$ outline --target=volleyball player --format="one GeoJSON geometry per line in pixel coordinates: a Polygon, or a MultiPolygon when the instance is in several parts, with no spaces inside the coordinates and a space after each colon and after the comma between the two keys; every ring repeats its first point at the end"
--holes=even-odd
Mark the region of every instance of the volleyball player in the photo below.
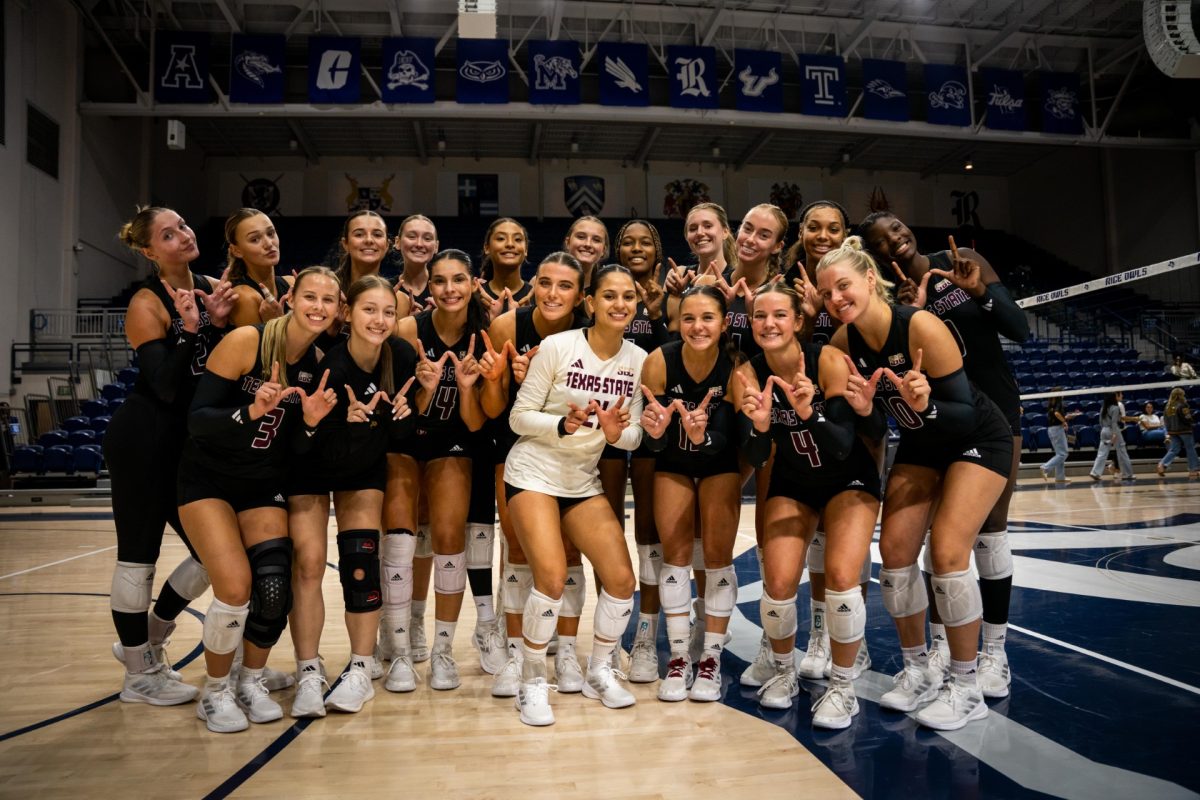
{"type": "Polygon", "coordinates": [[[190,272],[189,264],[199,256],[195,233],[177,213],[164,207],[141,208],[121,229],[119,237],[125,245],[151,262],[152,271],[131,299],[125,319],[125,331],[131,348],[137,352],[139,371],[135,385],[110,422],[102,445],[111,480],[117,554],[110,596],[111,612],[119,639],[112,651],[126,669],[120,700],[158,705],[173,705],[190,701],[197,695],[166,662],[164,649],[179,613],[209,587],[208,575],[196,557],[180,523],[174,495],[177,469],[186,434],[186,412],[210,352],[224,334],[234,300],[233,288],[224,280],[216,283],[190,272]],[[178,565],[160,591],[154,610],[150,610],[153,582],[164,530],[168,524],[181,536],[191,555],[178,565]]]}
{"type": "MultiPolygon", "coordinates": [[[[760,605],[762,624],[771,644],[774,673],[759,689],[759,703],[766,708],[788,709],[799,690],[794,655],[796,624],[796,590],[806,562],[806,549],[821,519],[825,526],[827,589],[832,660],[829,688],[813,707],[813,725],[837,729],[848,727],[859,709],[853,685],[856,659],[866,626],[865,600],[858,585],[861,564],[866,558],[879,508],[880,480],[875,460],[857,434],[860,422],[844,395],[848,370],[840,351],[819,343],[799,343],[797,336],[806,324],[800,297],[789,287],[770,283],[755,296],[753,318],[754,334],[763,352],[740,370],[739,398],[743,414],[752,423],[742,446],[750,463],[760,468],[775,452],[765,504],[763,532],[763,593],[760,605]]],[[[882,415],[875,415],[861,425],[875,439],[885,431],[882,415]]]]}
{"type": "MultiPolygon", "coordinates": [[[[902,281],[897,290],[898,300],[934,313],[947,325],[959,346],[967,378],[998,406],[1009,424],[1013,444],[1008,484],[986,519],[974,551],[983,599],[983,645],[979,665],[979,681],[985,697],[1007,697],[1011,678],[1005,646],[1012,582],[1013,563],[1007,533],[1009,508],[1017,477],[1021,445],[1019,390],[996,334],[1018,343],[1028,340],[1030,329],[1024,311],[1018,307],[990,263],[971,248],[957,248],[951,236],[948,249],[928,254],[919,253],[913,232],[891,212],[877,212],[866,217],[860,227],[867,246],[880,264],[892,263],[902,281]]],[[[933,620],[935,648],[940,644],[940,620],[933,620]]],[[[944,666],[945,650],[935,653],[937,666],[944,666]]]]}
{"type": "Polygon", "coordinates": [[[698,260],[694,266],[680,266],[670,259],[671,269],[666,273],[665,288],[668,295],[667,306],[669,329],[677,331],[677,310],[680,294],[697,276],[705,274],[723,274],[729,265],[736,261],[736,245],[725,210],[720,205],[709,202],[697,203],[690,209],[684,219],[684,237],[691,252],[698,260]]]}
{"type": "Polygon", "coordinates": [[[587,320],[575,312],[582,297],[582,267],[575,258],[560,250],[547,256],[539,266],[533,280],[532,305],[516,307],[493,320],[485,342],[487,349],[480,363],[484,381],[481,391],[481,402],[489,420],[495,443],[492,453],[496,499],[501,529],[505,539],[501,594],[507,634],[506,662],[493,679],[492,696],[515,697],[519,689],[520,677],[522,615],[532,580],[532,573],[513,526],[504,493],[504,462],[517,437],[510,428],[508,418],[519,387],[526,375],[530,361],[546,336],[579,327],[587,320]]]}
{"type": "Polygon", "coordinates": [[[545,659],[548,642],[555,629],[567,575],[564,535],[591,561],[602,584],[593,622],[594,642],[582,694],[614,709],[634,704],[636,698],[618,682],[623,674],[611,666],[612,655],[632,614],[634,577],[621,526],[602,494],[596,463],[606,442],[632,451],[641,441],[641,369],[646,353],[623,339],[624,330],[635,312],[637,296],[632,277],[624,267],[609,265],[595,270],[587,299],[593,326],[547,337],[532,360],[509,417],[512,430],[521,437],[508,453],[504,476],[509,512],[534,579],[524,611],[522,681],[516,702],[523,722],[533,725],[552,725],[554,718],[548,700],[545,659]]]}
{"type": "Polygon", "coordinates": [[[607,228],[603,221],[594,216],[588,215],[575,218],[564,237],[563,249],[579,261],[584,271],[584,287],[589,286],[594,271],[609,254],[610,246],[607,228]]]}
{"type": "MultiPolygon", "coordinates": [[[[487,313],[475,295],[470,256],[460,250],[439,251],[430,262],[430,290],[436,308],[398,321],[397,334],[415,348],[419,359],[415,374],[423,387],[437,377],[432,403],[416,418],[414,435],[389,448],[385,516],[387,530],[382,547],[383,566],[389,576],[397,575],[402,584],[410,574],[417,543],[413,534],[417,524],[418,503],[423,496],[427,500],[434,553],[435,635],[431,656],[430,687],[440,690],[456,689],[461,682],[451,646],[466,585],[466,541],[467,505],[460,501],[471,494],[471,432],[480,430],[485,420],[476,383],[480,375],[477,358],[482,352],[482,332],[487,328],[487,313]]],[[[391,644],[386,648],[393,656],[409,654],[410,640],[408,629],[412,600],[411,588],[385,593],[383,633],[391,644]]],[[[388,674],[395,685],[407,685],[408,676],[388,674]]],[[[394,661],[391,670],[404,669],[394,661]]]]}
{"type": "Polygon", "coordinates": [[[686,699],[705,702],[721,699],[721,661],[727,628],[737,597],[737,579],[731,559],[739,518],[741,484],[731,384],[735,366],[744,359],[726,335],[726,296],[714,286],[693,286],[684,292],[680,306],[680,340],[663,345],[650,354],[643,365],[642,390],[646,399],[642,420],[645,447],[656,453],[654,476],[654,512],[663,547],[663,561],[658,580],[666,621],[670,655],[667,672],[658,690],[658,699],[672,703],[686,699]],[[689,641],[690,571],[696,532],[702,532],[706,580],[704,612],[706,616],[701,658],[693,675],[689,641]]]}
{"type": "Polygon", "coordinates": [[[259,324],[284,314],[285,297],[292,286],[287,279],[274,273],[280,259],[279,236],[271,219],[259,210],[251,208],[241,208],[225,220],[224,229],[229,277],[237,293],[237,301],[231,316],[231,323],[236,326],[259,324]]]}
{"type": "Polygon", "coordinates": [[[420,214],[413,214],[402,220],[392,248],[401,254],[402,269],[395,285],[397,297],[397,317],[402,318],[426,310],[429,304],[428,274],[428,262],[439,250],[438,233],[430,218],[420,214]]]}
{"type": "Polygon", "coordinates": [[[294,460],[288,485],[289,531],[294,547],[292,632],[299,682],[291,713],[293,717],[324,716],[326,708],[355,713],[375,694],[370,681],[382,599],[379,562],[383,500],[387,476],[386,453],[390,439],[403,439],[412,427],[412,409],[425,410],[433,396],[429,392],[415,391],[409,406],[409,393],[414,380],[416,356],[410,344],[392,335],[396,324],[396,298],[390,283],[379,275],[368,275],[354,282],[347,295],[349,339],[334,346],[320,363],[338,399],[339,410],[325,419],[318,434],[319,445],[307,455],[294,460]],[[327,700],[323,698],[324,681],[318,651],[324,620],[322,581],[326,566],[330,491],[336,515],[339,567],[351,653],[349,667],[327,700]]]}
{"type": "Polygon", "coordinates": [[[294,282],[292,311],[261,326],[245,326],[229,333],[211,355],[192,402],[189,418],[189,438],[180,465],[178,487],[179,515],[211,577],[214,597],[204,620],[204,637],[207,677],[197,714],[213,732],[227,733],[246,729],[248,719],[257,723],[280,719],[282,711],[261,681],[268,654],[286,626],[291,597],[292,542],[288,537],[285,492],[286,466],[292,456],[311,448],[317,425],[336,404],[336,394],[318,377],[316,338],[329,327],[339,307],[339,291],[335,275],[323,266],[303,269],[294,282]],[[229,670],[244,632],[245,652],[235,691],[229,686],[229,670]]]}
{"type": "Polygon", "coordinates": [[[887,286],[858,237],[849,237],[841,248],[826,255],[817,267],[818,288],[829,312],[844,325],[835,333],[832,344],[850,355],[851,370],[844,396],[859,415],[870,415],[877,404],[895,419],[902,432],[886,488],[880,544],[883,566],[880,575],[882,598],[897,627],[905,666],[880,702],[885,708],[917,712],[919,724],[950,731],[988,714],[976,677],[982,603],[979,583],[971,578],[970,556],[983,521],[1004,490],[1011,469],[1013,441],[1000,409],[967,380],[957,344],[948,327],[931,313],[907,305],[891,305],[887,286]],[[926,530],[930,530],[934,592],[950,645],[950,680],[938,689],[939,675],[930,670],[924,623],[928,597],[916,562],[926,530]]]}

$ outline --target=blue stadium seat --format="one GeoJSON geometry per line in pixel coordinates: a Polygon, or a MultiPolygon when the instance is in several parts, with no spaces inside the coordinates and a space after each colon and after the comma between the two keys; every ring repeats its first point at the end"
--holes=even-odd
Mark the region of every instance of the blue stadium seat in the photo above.
{"type": "Polygon", "coordinates": [[[62,444],[49,447],[45,452],[44,467],[47,472],[73,473],[74,469],[73,448],[69,445],[62,444]]]}
{"type": "Polygon", "coordinates": [[[44,433],[39,437],[38,444],[45,448],[48,448],[57,445],[66,445],[68,442],[68,433],[63,430],[52,430],[44,433]]]}
{"type": "Polygon", "coordinates": [[[1048,428],[1042,427],[1031,429],[1034,436],[1035,445],[1036,449],[1040,450],[1044,449],[1048,450],[1052,448],[1048,433],[1048,428]]]}
{"type": "Polygon", "coordinates": [[[1024,417],[1028,420],[1028,424],[1032,427],[1045,427],[1048,423],[1048,415],[1044,413],[1029,413],[1027,408],[1024,417]]]}
{"type": "Polygon", "coordinates": [[[90,419],[85,416],[72,416],[63,421],[63,427],[68,433],[76,431],[90,428],[90,419]]]}
{"type": "Polygon", "coordinates": [[[1036,450],[1040,447],[1039,443],[1040,439],[1045,439],[1047,446],[1049,442],[1045,426],[1032,426],[1022,432],[1022,440],[1027,450],[1036,450]]]}
{"type": "Polygon", "coordinates": [[[85,444],[76,448],[73,454],[73,460],[74,470],[78,472],[84,472],[99,473],[103,466],[103,458],[101,449],[98,445],[90,444],[85,444]]]}
{"type": "Polygon", "coordinates": [[[106,401],[102,399],[90,399],[82,401],[81,408],[81,414],[90,418],[94,418],[108,413],[108,406],[106,401]]]}
{"type": "Polygon", "coordinates": [[[91,427],[96,432],[98,440],[102,435],[106,430],[111,421],[111,417],[106,415],[102,415],[91,418],[91,427]]]}
{"type": "Polygon", "coordinates": [[[90,429],[82,429],[69,432],[68,443],[75,448],[81,445],[95,444],[96,440],[96,433],[90,429]]]}
{"type": "Polygon", "coordinates": [[[1128,447],[1135,447],[1139,446],[1141,441],[1140,430],[1136,425],[1128,424],[1122,431],[1122,435],[1125,442],[1128,447]]]}
{"type": "Polygon", "coordinates": [[[109,400],[108,406],[110,414],[114,413],[124,402],[124,398],[118,398],[109,400]]]}
{"type": "Polygon", "coordinates": [[[1098,448],[1100,434],[1099,425],[1081,425],[1077,434],[1077,448],[1081,449],[1085,448],[1094,449],[1098,448]]]}
{"type": "Polygon", "coordinates": [[[44,471],[43,463],[44,449],[41,445],[20,445],[14,448],[12,459],[12,469],[14,473],[38,473],[44,471]]]}
{"type": "Polygon", "coordinates": [[[1022,445],[1022,449],[1032,451],[1034,448],[1033,438],[1029,427],[1023,426],[1021,430],[1022,445]]]}
{"type": "Polygon", "coordinates": [[[127,396],[127,391],[126,387],[120,384],[115,384],[111,383],[105,385],[102,389],[102,396],[110,402],[111,409],[111,401],[118,399],[123,399],[127,396]]]}
{"type": "Polygon", "coordinates": [[[118,374],[117,381],[127,387],[132,387],[136,381],[139,373],[139,369],[135,367],[127,367],[120,370],[118,374]]]}

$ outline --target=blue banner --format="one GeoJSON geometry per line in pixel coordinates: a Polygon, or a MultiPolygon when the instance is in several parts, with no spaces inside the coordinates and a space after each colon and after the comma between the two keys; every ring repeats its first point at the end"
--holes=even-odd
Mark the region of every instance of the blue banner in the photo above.
{"type": "Polygon", "coordinates": [[[174,31],[158,31],[155,43],[155,65],[154,98],[157,103],[206,103],[211,101],[212,96],[209,85],[209,36],[205,33],[174,31]]]}
{"type": "Polygon", "coordinates": [[[529,67],[529,103],[543,105],[576,104],[581,103],[580,90],[581,58],[578,44],[570,41],[532,41],[528,43],[529,67]]]}
{"type": "Polygon", "coordinates": [[[308,93],[310,102],[316,104],[353,104],[359,102],[361,65],[360,57],[361,39],[351,37],[311,37],[309,41],[309,73],[308,93]]]}
{"type": "Polygon", "coordinates": [[[952,65],[926,64],[924,68],[924,79],[927,102],[927,122],[933,124],[965,127],[971,125],[971,114],[967,72],[964,66],[952,65]]]}
{"type": "Polygon", "coordinates": [[[232,44],[229,89],[231,103],[282,103],[284,99],[284,58],[286,39],[283,35],[250,35],[235,33],[232,38],[232,44]]]}
{"type": "Polygon", "coordinates": [[[436,40],[432,38],[387,37],[382,40],[382,81],[380,86],[382,99],[385,103],[431,103],[435,101],[434,78],[433,72],[436,40]]]}
{"type": "Polygon", "coordinates": [[[863,59],[864,116],[869,119],[896,121],[906,121],[910,120],[906,65],[902,62],[874,59],[863,59]]]}
{"type": "Polygon", "coordinates": [[[846,108],[845,60],[838,56],[824,56],[803,54],[799,60],[801,83],[801,110],[803,114],[827,116],[844,116],[846,108]]]}
{"type": "Polygon", "coordinates": [[[508,59],[508,40],[492,39],[458,39],[456,45],[457,70],[456,81],[456,102],[463,104],[504,104],[509,102],[508,59]]]}
{"type": "Polygon", "coordinates": [[[1025,86],[1023,73],[993,68],[985,68],[980,71],[981,76],[980,89],[986,99],[986,110],[985,123],[988,128],[995,129],[1024,131],[1027,127],[1027,112],[1025,100],[1025,86]]]}
{"type": "Polygon", "coordinates": [[[1041,92],[1042,127],[1045,132],[1075,135],[1081,135],[1084,131],[1080,94],[1080,80],[1078,75],[1073,73],[1059,73],[1041,72],[1039,76],[1041,92]]]}
{"type": "Polygon", "coordinates": [[[637,43],[598,42],[596,52],[597,67],[600,83],[599,97],[601,105],[634,106],[649,106],[648,65],[648,50],[646,45],[637,43]]]}
{"type": "Polygon", "coordinates": [[[736,106],[738,110],[777,113],[783,112],[782,60],[781,54],[777,52],[735,49],[735,66],[737,82],[736,106]]]}
{"type": "Polygon", "coordinates": [[[674,107],[713,109],[718,108],[720,82],[716,68],[716,48],[700,46],[667,46],[667,63],[670,80],[670,105],[674,107]]]}

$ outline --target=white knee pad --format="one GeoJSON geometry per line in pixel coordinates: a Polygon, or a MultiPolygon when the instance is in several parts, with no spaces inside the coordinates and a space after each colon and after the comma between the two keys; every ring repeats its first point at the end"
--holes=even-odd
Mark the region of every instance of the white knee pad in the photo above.
{"type": "Polygon", "coordinates": [[[564,587],[560,617],[576,618],[581,617],[586,596],[586,576],[582,565],[568,566],[564,587]]]}
{"type": "Polygon", "coordinates": [[[870,581],[872,574],[872,562],[870,549],[869,546],[860,570],[860,575],[859,584],[865,584],[870,581]]]}
{"type": "Polygon", "coordinates": [[[140,564],[117,561],[113,574],[110,595],[111,610],[123,613],[145,614],[150,607],[154,579],[156,570],[153,564],[140,564]]]}
{"type": "Polygon", "coordinates": [[[659,589],[660,602],[665,613],[669,615],[679,615],[686,614],[690,611],[691,589],[689,571],[688,566],[678,566],[664,562],[661,567],[659,589]]]}
{"type": "Polygon", "coordinates": [[[979,534],[974,549],[977,570],[980,578],[986,580],[998,580],[1008,578],[1013,575],[1013,564],[1007,529],[997,532],[979,534]]]}
{"type": "Polygon", "coordinates": [[[465,567],[465,551],[454,554],[434,554],[434,578],[435,592],[439,594],[458,594],[465,591],[467,577],[465,567]]]}
{"type": "Polygon", "coordinates": [[[559,612],[562,605],[561,598],[557,600],[551,599],[534,588],[530,590],[524,609],[522,631],[524,638],[530,642],[541,647],[546,645],[550,640],[556,629],[559,612]]]}
{"type": "Polygon", "coordinates": [[[760,604],[760,614],[765,633],[771,640],[783,640],[795,635],[798,626],[797,621],[796,596],[781,600],[776,600],[764,592],[761,597],[760,604]]]}
{"type": "Polygon", "coordinates": [[[491,524],[468,523],[466,530],[466,563],[467,569],[487,569],[492,566],[495,536],[495,527],[491,524]]]}
{"type": "Polygon", "coordinates": [[[915,563],[898,569],[881,569],[880,574],[881,595],[886,609],[893,618],[901,618],[925,612],[928,607],[928,597],[921,571],[915,563]]]}
{"type": "Polygon", "coordinates": [[[381,585],[384,605],[389,608],[398,609],[411,606],[413,591],[413,560],[416,547],[416,539],[412,534],[402,529],[391,529],[384,535],[381,547],[382,561],[381,585]]]}
{"type": "Polygon", "coordinates": [[[168,582],[179,596],[190,602],[203,594],[210,586],[209,576],[205,568],[194,558],[189,556],[176,567],[168,578],[168,582]]]}
{"type": "Polygon", "coordinates": [[[415,557],[420,558],[428,558],[434,556],[431,533],[428,524],[417,526],[415,533],[416,544],[415,557]]]}
{"type": "Polygon", "coordinates": [[[924,543],[921,554],[920,562],[923,570],[928,574],[932,575],[934,571],[932,563],[931,544],[931,538],[928,532],[925,537],[924,543]]]}
{"type": "Polygon", "coordinates": [[[532,572],[529,566],[525,564],[517,565],[505,563],[503,573],[501,595],[504,611],[510,614],[522,613],[530,590],[533,584],[532,572]]]}
{"type": "Polygon", "coordinates": [[[662,564],[662,547],[660,543],[651,545],[638,545],[639,583],[644,586],[657,586],[659,582],[659,574],[662,564]]]}
{"type": "Polygon", "coordinates": [[[731,615],[737,599],[737,580],[734,568],[731,564],[717,569],[708,570],[705,594],[705,613],[710,616],[727,618],[731,615]]]}
{"type": "Polygon", "coordinates": [[[981,595],[978,583],[972,575],[970,570],[932,576],[933,593],[943,625],[950,627],[957,627],[973,622],[981,617],[983,612],[981,595]]]}
{"type": "Polygon", "coordinates": [[[866,616],[866,607],[859,587],[855,586],[851,589],[843,591],[833,591],[826,588],[826,625],[831,639],[836,642],[846,644],[852,643],[862,638],[865,632],[866,616]]]}
{"type": "Polygon", "coordinates": [[[203,625],[203,642],[207,651],[220,655],[231,653],[241,645],[249,612],[249,602],[237,607],[228,605],[214,598],[207,611],[203,625]]]}
{"type": "Polygon", "coordinates": [[[692,567],[694,572],[699,573],[705,571],[705,563],[702,539],[696,537],[693,541],[693,548],[692,567]]]}
{"type": "Polygon", "coordinates": [[[822,531],[816,531],[810,544],[807,551],[807,566],[810,572],[820,574],[825,572],[825,533],[822,531]]]}
{"type": "Polygon", "coordinates": [[[615,599],[601,588],[596,607],[593,624],[594,636],[609,641],[616,641],[620,639],[624,632],[632,615],[633,603],[632,596],[625,599],[615,599]]]}

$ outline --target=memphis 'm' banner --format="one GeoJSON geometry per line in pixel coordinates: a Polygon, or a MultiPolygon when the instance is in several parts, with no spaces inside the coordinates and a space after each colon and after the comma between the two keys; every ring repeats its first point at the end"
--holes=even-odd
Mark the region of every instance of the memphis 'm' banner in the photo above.
{"type": "Polygon", "coordinates": [[[155,42],[155,72],[153,95],[157,103],[206,103],[212,101],[209,85],[209,36],[205,33],[174,31],[158,31],[155,42]]]}
{"type": "Polygon", "coordinates": [[[909,120],[909,105],[907,93],[906,65],[902,62],[874,59],[863,59],[862,65],[864,108],[864,117],[871,119],[905,122],[909,120]]]}
{"type": "Polygon", "coordinates": [[[1080,100],[1080,80],[1078,75],[1071,73],[1062,73],[1040,72],[1039,76],[1041,95],[1041,107],[1042,129],[1048,133],[1079,135],[1083,133],[1084,128],[1080,100]]]}
{"type": "Polygon", "coordinates": [[[235,33],[232,38],[229,89],[230,101],[237,103],[277,104],[284,102],[284,57],[286,40],[283,35],[251,35],[235,33]]]}
{"type": "Polygon", "coordinates": [[[779,113],[783,111],[783,71],[781,54],[777,52],[742,49],[735,49],[736,102],[737,110],[744,111],[779,113]]]}
{"type": "Polygon", "coordinates": [[[597,65],[600,84],[599,98],[602,105],[628,106],[649,106],[648,48],[644,43],[600,42],[596,46],[595,61],[597,65]]]}
{"type": "Polygon", "coordinates": [[[1024,131],[1027,127],[1027,115],[1024,76],[1021,72],[992,68],[985,68],[980,71],[981,79],[979,87],[986,100],[986,115],[985,120],[987,127],[994,129],[1024,131]]]}
{"type": "Polygon", "coordinates": [[[456,46],[457,71],[456,80],[456,101],[462,104],[504,104],[509,102],[508,59],[508,40],[488,39],[458,39],[456,46]]]}
{"type": "Polygon", "coordinates": [[[309,41],[309,76],[308,89],[309,101],[314,104],[354,104],[360,101],[361,87],[360,83],[361,63],[360,57],[361,39],[353,37],[311,37],[309,41]]]}
{"type": "Polygon", "coordinates": [[[581,59],[578,43],[569,41],[532,41],[528,43],[529,103],[536,105],[572,105],[580,103],[581,59]]]}
{"type": "Polygon", "coordinates": [[[382,79],[380,85],[382,100],[386,103],[432,103],[436,100],[434,85],[434,64],[436,40],[431,38],[399,37],[387,37],[382,41],[382,79]]]}
{"type": "Polygon", "coordinates": [[[971,125],[971,113],[967,71],[964,66],[952,65],[926,64],[924,68],[925,91],[927,102],[926,121],[933,124],[965,127],[971,125]]]}
{"type": "Polygon", "coordinates": [[[807,115],[836,116],[845,116],[846,105],[845,60],[839,56],[806,55],[799,56],[799,63],[801,83],[801,112],[807,115]]]}
{"type": "Polygon", "coordinates": [[[673,107],[711,109],[718,108],[720,80],[716,68],[716,51],[713,47],[672,45],[667,47],[667,65],[670,81],[670,103],[673,107]]]}

